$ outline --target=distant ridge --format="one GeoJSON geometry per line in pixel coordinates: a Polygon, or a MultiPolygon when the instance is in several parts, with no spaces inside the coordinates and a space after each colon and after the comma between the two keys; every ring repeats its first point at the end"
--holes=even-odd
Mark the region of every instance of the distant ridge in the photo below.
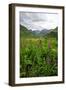
{"type": "Polygon", "coordinates": [[[41,37],[48,36],[46,37],[50,36],[58,38],[58,27],[54,28],[56,29],[49,29],[51,30],[44,29],[40,31],[38,30],[31,31],[33,30],[28,30],[25,26],[21,25],[20,26],[20,36],[27,37],[41,37]]]}

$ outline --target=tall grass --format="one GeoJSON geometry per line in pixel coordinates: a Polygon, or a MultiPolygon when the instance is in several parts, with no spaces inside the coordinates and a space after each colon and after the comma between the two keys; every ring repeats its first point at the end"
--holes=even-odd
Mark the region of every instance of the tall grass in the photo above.
{"type": "Polygon", "coordinates": [[[48,38],[50,39],[44,38],[20,38],[20,77],[32,77],[47,76],[57,76],[58,72],[58,67],[57,63],[58,55],[57,57],[58,53],[57,55],[57,49],[58,45],[57,44],[57,40],[54,38],[48,38]]]}

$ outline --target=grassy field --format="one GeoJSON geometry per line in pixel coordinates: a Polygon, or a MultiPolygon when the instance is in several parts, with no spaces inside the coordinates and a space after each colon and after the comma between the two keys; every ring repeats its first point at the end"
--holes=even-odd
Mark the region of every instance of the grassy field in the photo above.
{"type": "Polygon", "coordinates": [[[20,37],[20,75],[21,79],[23,77],[33,77],[48,76],[57,76],[58,72],[57,66],[58,68],[57,61],[57,60],[58,55],[57,57],[58,53],[57,55],[58,44],[57,46],[58,42],[57,44],[57,39],[53,37],[48,37],[50,38],[46,37],[35,38],[31,37],[31,38],[20,37]]]}

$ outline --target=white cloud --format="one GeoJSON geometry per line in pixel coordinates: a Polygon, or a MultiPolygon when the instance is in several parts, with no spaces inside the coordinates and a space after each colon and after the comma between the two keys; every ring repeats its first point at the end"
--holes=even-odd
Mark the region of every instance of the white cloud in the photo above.
{"type": "Polygon", "coordinates": [[[47,29],[51,29],[56,27],[57,25],[58,27],[58,14],[46,13],[38,13],[24,12],[20,12],[20,24],[23,25],[29,29],[34,30],[38,30],[47,29]]]}

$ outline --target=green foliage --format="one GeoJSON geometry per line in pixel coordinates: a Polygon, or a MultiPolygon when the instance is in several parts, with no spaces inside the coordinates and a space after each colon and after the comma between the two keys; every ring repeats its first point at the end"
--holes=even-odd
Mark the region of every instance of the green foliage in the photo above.
{"type": "Polygon", "coordinates": [[[50,37],[54,38],[53,37],[57,39],[58,39],[58,27],[56,27],[56,28],[51,31],[51,32],[46,35],[46,37],[50,38],[48,37],[50,37]]]}
{"type": "Polygon", "coordinates": [[[57,46],[58,48],[57,43],[58,43],[56,37],[52,37],[51,34],[49,38],[47,37],[49,36],[45,37],[38,37],[36,38],[31,35],[31,34],[28,36],[26,33],[27,29],[26,31],[26,28],[21,29],[25,31],[23,33],[21,30],[22,35],[21,33],[20,40],[20,77],[32,77],[47,76],[56,76],[58,73],[58,71],[57,58],[58,60],[57,56],[58,58],[57,53],[57,46]],[[50,44],[51,47],[49,49],[48,44],[49,40],[50,40],[51,43],[50,44]],[[31,36],[31,39],[30,37],[31,36]]]}
{"type": "Polygon", "coordinates": [[[23,36],[24,38],[27,37],[33,37],[33,34],[31,30],[29,30],[24,26],[20,25],[20,36],[23,36]]]}

